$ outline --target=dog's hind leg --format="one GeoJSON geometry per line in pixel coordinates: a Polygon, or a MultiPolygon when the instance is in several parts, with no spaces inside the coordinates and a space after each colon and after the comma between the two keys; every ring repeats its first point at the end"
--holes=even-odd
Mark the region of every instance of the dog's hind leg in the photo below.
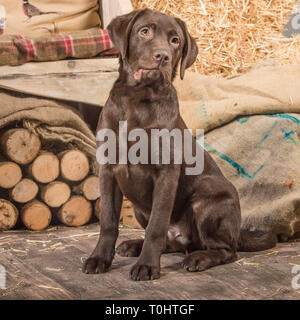
{"type": "MultiPolygon", "coordinates": [[[[122,242],[121,243],[116,249],[116,253],[120,255],[120,256],[129,257],[137,257],[140,255],[144,241],[144,239],[133,239],[131,240],[126,240],[122,242]]],[[[135,207],[134,210],[136,218],[139,223],[143,228],[144,230],[147,227],[150,215],[149,216],[145,214],[140,210],[135,207]]],[[[164,253],[169,253],[178,252],[178,250],[174,249],[171,245],[167,243],[164,253]]]]}
{"type": "Polygon", "coordinates": [[[236,202],[229,198],[220,199],[212,197],[197,202],[193,205],[194,215],[194,221],[196,225],[194,232],[196,234],[194,238],[197,239],[194,244],[194,248],[204,250],[196,250],[187,255],[183,262],[183,267],[189,271],[202,271],[212,267],[234,261],[237,257],[236,253],[239,234],[240,223],[239,208],[236,204],[236,202]]]}
{"type": "Polygon", "coordinates": [[[134,239],[132,240],[128,240],[124,241],[117,247],[116,252],[118,254],[121,256],[128,257],[137,257],[140,255],[142,248],[144,240],[145,239],[134,239]]]}
{"type": "MultiPolygon", "coordinates": [[[[123,241],[117,248],[115,252],[121,256],[128,257],[137,257],[140,255],[144,241],[144,239],[132,239],[134,240],[129,240],[123,241]]],[[[164,253],[171,253],[178,252],[178,250],[177,250],[172,247],[167,243],[166,249],[165,249],[164,253]]]]}
{"type": "MultiPolygon", "coordinates": [[[[132,239],[134,240],[129,240],[123,241],[117,248],[115,252],[121,256],[128,257],[137,257],[140,255],[142,248],[144,240],[145,239],[132,239]]],[[[148,224],[148,219],[149,217],[140,210],[135,207],[134,206],[134,210],[136,218],[140,225],[141,225],[145,230],[148,224]]]]}
{"type": "Polygon", "coordinates": [[[199,271],[203,271],[209,268],[219,265],[235,261],[236,259],[236,254],[230,250],[224,249],[219,249],[215,250],[212,249],[208,250],[201,250],[195,251],[191,253],[183,260],[182,264],[184,268],[188,271],[192,272],[199,271]]]}

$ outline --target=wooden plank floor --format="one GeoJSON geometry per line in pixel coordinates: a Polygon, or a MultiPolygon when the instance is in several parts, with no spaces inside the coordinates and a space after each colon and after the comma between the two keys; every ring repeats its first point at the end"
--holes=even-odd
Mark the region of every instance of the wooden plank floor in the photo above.
{"type": "MultiPolygon", "coordinates": [[[[189,273],[181,268],[180,263],[183,258],[183,254],[165,254],[162,258],[161,279],[150,282],[135,282],[130,280],[128,275],[131,265],[135,263],[136,258],[127,258],[116,256],[111,271],[105,274],[93,275],[86,275],[81,272],[82,263],[92,251],[98,239],[99,224],[95,223],[81,228],[55,227],[43,232],[17,231],[1,232],[0,237],[0,264],[6,268],[6,290],[0,290],[0,299],[160,299],[300,299],[300,290],[294,290],[291,285],[292,276],[291,270],[294,265],[300,265],[300,242],[280,243],[276,248],[262,252],[250,253],[239,253],[239,260],[231,264],[216,267],[200,273],[189,273]]],[[[143,237],[143,231],[121,227],[118,243],[123,240],[143,237]]]]}

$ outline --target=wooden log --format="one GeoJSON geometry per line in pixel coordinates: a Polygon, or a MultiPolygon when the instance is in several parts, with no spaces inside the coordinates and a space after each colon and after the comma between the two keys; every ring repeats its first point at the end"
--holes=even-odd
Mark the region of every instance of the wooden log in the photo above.
{"type": "Polygon", "coordinates": [[[101,198],[97,199],[97,200],[94,205],[94,214],[98,219],[99,220],[100,220],[101,208],[101,198]]]}
{"type": "Polygon", "coordinates": [[[1,136],[0,142],[2,149],[5,155],[11,160],[19,164],[25,165],[30,163],[38,154],[40,150],[41,144],[39,137],[36,135],[31,133],[28,129],[19,128],[17,129],[11,129],[3,133],[2,138],[1,136]]]}
{"type": "MultiPolygon", "coordinates": [[[[123,220],[124,214],[126,217],[129,216],[136,215],[134,215],[134,212],[132,204],[127,198],[123,197],[123,199],[121,211],[120,216],[120,220],[123,220]]],[[[101,209],[101,198],[98,198],[94,205],[94,214],[100,221],[101,209]]],[[[127,218],[127,223],[129,222],[127,218]]]]}
{"type": "Polygon", "coordinates": [[[122,221],[125,226],[136,228],[142,228],[135,216],[134,209],[132,204],[128,199],[124,197],[122,206],[121,213],[122,221]]]}
{"type": "Polygon", "coordinates": [[[18,210],[11,202],[4,199],[0,199],[0,230],[7,230],[11,229],[16,225],[18,218],[19,214],[18,210]]]}
{"type": "Polygon", "coordinates": [[[31,201],[37,196],[39,189],[38,185],[32,180],[27,178],[23,178],[11,191],[10,189],[10,198],[14,201],[20,203],[26,203],[31,201]]]}
{"type": "Polygon", "coordinates": [[[31,177],[38,182],[43,183],[48,183],[54,181],[59,175],[59,162],[58,157],[54,154],[50,152],[43,152],[38,156],[36,158],[31,165],[30,165],[28,170],[31,177]]]}
{"type": "Polygon", "coordinates": [[[64,152],[59,155],[60,160],[60,164],[61,174],[64,179],[75,182],[83,180],[88,174],[89,170],[89,163],[88,158],[85,153],[79,150],[69,150],[64,152]]]}
{"type": "Polygon", "coordinates": [[[22,171],[19,165],[13,162],[9,161],[3,161],[5,162],[0,162],[0,188],[4,188],[7,189],[12,188],[18,183],[19,183],[22,178],[22,171]]]}
{"type": "Polygon", "coordinates": [[[68,184],[65,183],[60,181],[55,181],[43,186],[41,186],[41,190],[40,195],[42,200],[49,206],[55,208],[59,207],[68,201],[71,195],[71,190],[68,184]]]}
{"type": "Polygon", "coordinates": [[[89,176],[80,184],[76,186],[73,187],[73,192],[79,195],[82,195],[86,197],[87,199],[92,201],[97,199],[100,197],[99,178],[96,176],[89,176]]]}
{"type": "Polygon", "coordinates": [[[92,207],[91,202],[86,199],[82,196],[79,196],[75,195],[77,196],[72,196],[62,207],[57,213],[57,216],[60,222],[66,225],[71,226],[81,226],[87,223],[90,219],[92,215],[92,207]]]}
{"type": "Polygon", "coordinates": [[[51,221],[52,217],[51,211],[47,205],[37,200],[34,200],[30,202],[26,204],[25,204],[21,211],[21,219],[24,224],[28,229],[36,231],[42,230],[46,229],[49,225],[51,221]]]}
{"type": "MultiPolygon", "coordinates": [[[[126,225],[133,226],[138,226],[140,229],[140,226],[138,222],[136,221],[134,212],[132,204],[128,199],[124,197],[123,200],[120,216],[120,220],[123,220],[125,215],[125,221],[126,225]],[[134,217],[134,219],[131,218],[134,217]]],[[[101,215],[101,198],[98,198],[96,202],[94,204],[94,214],[100,221],[101,215]]]]}

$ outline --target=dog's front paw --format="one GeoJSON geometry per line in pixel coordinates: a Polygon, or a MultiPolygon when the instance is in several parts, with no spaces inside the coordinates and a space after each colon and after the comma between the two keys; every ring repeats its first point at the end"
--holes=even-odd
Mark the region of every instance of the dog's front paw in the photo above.
{"type": "Polygon", "coordinates": [[[131,279],[137,281],[142,281],[159,279],[160,277],[160,268],[155,266],[144,264],[137,263],[131,268],[130,275],[131,279]]]}
{"type": "Polygon", "coordinates": [[[111,262],[105,261],[106,260],[98,256],[90,256],[85,262],[83,268],[83,272],[87,274],[95,274],[107,272],[110,266],[111,266],[111,262]]]}

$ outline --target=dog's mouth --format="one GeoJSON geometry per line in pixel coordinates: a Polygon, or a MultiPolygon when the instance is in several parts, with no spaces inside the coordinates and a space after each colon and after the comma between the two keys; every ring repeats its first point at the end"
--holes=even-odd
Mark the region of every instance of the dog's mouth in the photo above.
{"type": "Polygon", "coordinates": [[[162,70],[159,68],[141,68],[137,70],[139,71],[134,72],[134,79],[138,81],[145,80],[158,80],[162,74],[162,70]]]}

